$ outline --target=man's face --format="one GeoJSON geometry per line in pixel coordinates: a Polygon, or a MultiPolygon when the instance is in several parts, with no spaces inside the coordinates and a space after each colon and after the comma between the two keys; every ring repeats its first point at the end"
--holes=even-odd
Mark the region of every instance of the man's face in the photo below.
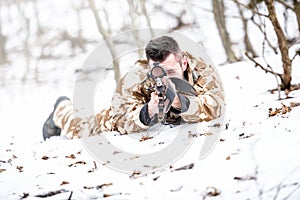
{"type": "MultiPolygon", "coordinates": [[[[170,54],[164,61],[160,63],[160,66],[163,67],[169,77],[174,77],[183,78],[184,71],[186,70],[186,63],[185,58],[181,58],[180,56],[174,54],[170,54]]],[[[152,66],[154,65],[152,64],[156,62],[150,59],[149,61],[149,65],[152,66]]]]}

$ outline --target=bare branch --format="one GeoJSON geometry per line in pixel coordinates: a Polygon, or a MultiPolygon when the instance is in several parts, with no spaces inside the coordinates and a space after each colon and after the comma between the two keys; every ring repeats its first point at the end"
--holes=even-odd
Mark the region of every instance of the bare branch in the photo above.
{"type": "Polygon", "coordinates": [[[259,10],[256,10],[243,3],[238,1],[239,0],[234,0],[235,2],[243,6],[249,10],[253,11],[252,12],[261,16],[267,17],[269,16],[260,12],[257,11],[259,10]]]}
{"type": "Polygon", "coordinates": [[[110,35],[108,31],[103,27],[101,20],[98,14],[94,0],[89,0],[89,4],[95,18],[97,25],[99,33],[101,34],[106,43],[108,47],[110,52],[113,59],[114,69],[116,83],[119,80],[121,75],[120,74],[119,63],[117,59],[115,59],[117,54],[115,47],[112,41],[109,39],[110,35]]]}
{"type": "Polygon", "coordinates": [[[270,69],[267,68],[263,66],[259,63],[252,57],[247,53],[249,52],[245,52],[245,54],[249,60],[250,60],[254,63],[256,67],[260,67],[261,69],[267,73],[270,73],[276,76],[282,77],[281,76],[283,75],[279,73],[273,71],[271,67],[268,65],[270,69]]]}
{"type": "Polygon", "coordinates": [[[294,11],[295,10],[293,6],[289,5],[286,1],[280,0],[276,0],[276,1],[286,7],[286,8],[294,11]]]}
{"type": "Polygon", "coordinates": [[[261,32],[264,36],[264,41],[267,42],[267,43],[272,50],[273,50],[275,54],[278,54],[278,52],[276,48],[276,46],[275,48],[267,37],[266,32],[267,31],[263,30],[261,23],[262,25],[263,23],[264,30],[265,28],[265,22],[264,24],[261,20],[261,17],[260,19],[259,17],[260,21],[261,24],[260,24],[254,20],[254,17],[251,18],[251,19],[254,25],[256,25],[261,32]]]}

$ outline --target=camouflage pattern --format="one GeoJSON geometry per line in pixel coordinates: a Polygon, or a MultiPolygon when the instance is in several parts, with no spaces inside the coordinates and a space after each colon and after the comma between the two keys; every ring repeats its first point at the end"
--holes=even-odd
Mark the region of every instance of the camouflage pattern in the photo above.
{"type": "MultiPolygon", "coordinates": [[[[144,125],[139,119],[139,114],[144,104],[150,100],[151,92],[149,89],[154,85],[147,77],[147,73],[149,70],[146,60],[138,60],[135,65],[119,82],[110,107],[102,111],[96,115],[86,119],[75,118],[72,103],[68,101],[61,102],[55,112],[54,117],[55,124],[62,129],[62,131],[68,138],[81,137],[86,134],[91,135],[95,135],[105,131],[117,131],[122,134],[126,134],[140,132],[145,130],[150,127],[144,125]]],[[[193,123],[212,120],[221,116],[224,112],[224,98],[223,89],[220,80],[212,66],[208,65],[200,58],[196,58],[188,52],[184,52],[188,62],[187,73],[187,80],[195,89],[198,96],[191,96],[185,95],[190,101],[189,109],[185,112],[177,115],[172,113],[168,115],[169,121],[175,120],[179,118],[187,123],[193,123]]]]}

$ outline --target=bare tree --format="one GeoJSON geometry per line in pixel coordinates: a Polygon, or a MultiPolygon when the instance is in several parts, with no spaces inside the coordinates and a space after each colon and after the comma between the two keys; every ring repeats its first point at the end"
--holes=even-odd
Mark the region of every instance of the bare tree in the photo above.
{"type": "Polygon", "coordinates": [[[250,52],[251,53],[253,57],[257,57],[257,54],[252,46],[252,45],[249,38],[248,31],[248,19],[245,18],[242,7],[238,2],[239,1],[235,0],[234,1],[236,4],[238,8],[239,14],[240,14],[243,27],[244,31],[244,40],[245,48],[246,52],[250,52]]]}
{"type": "Polygon", "coordinates": [[[238,61],[238,60],[233,50],[232,49],[232,43],[229,34],[227,30],[225,16],[225,12],[224,1],[222,0],[212,0],[212,4],[214,17],[219,34],[220,35],[223,46],[228,60],[230,63],[238,61]]]}
{"type": "Polygon", "coordinates": [[[280,78],[281,84],[279,85],[279,89],[289,91],[291,88],[291,82],[292,78],[291,74],[292,68],[292,63],[293,59],[290,59],[288,52],[289,48],[289,44],[286,38],[286,36],[278,20],[274,4],[274,0],[263,0],[266,6],[268,11],[267,15],[262,14],[257,11],[254,12],[260,15],[267,17],[270,21],[273,27],[276,34],[278,46],[280,51],[283,71],[283,73],[278,73],[273,71],[272,67],[268,64],[268,66],[266,67],[254,60],[250,55],[246,53],[246,55],[249,59],[255,63],[255,65],[259,67],[265,71],[265,72],[270,73],[280,78]]]}
{"type": "Polygon", "coordinates": [[[269,13],[268,17],[272,24],[274,28],[277,38],[277,40],[281,54],[282,65],[284,73],[279,76],[281,80],[281,89],[290,89],[291,83],[291,65],[292,63],[288,53],[288,43],[285,35],[278,20],[276,15],[276,11],[274,5],[274,0],[264,0],[267,7],[269,13]]]}
{"type": "MultiPolygon", "coordinates": [[[[6,37],[2,34],[2,30],[1,27],[3,22],[2,21],[0,17],[0,65],[3,64],[5,64],[7,61],[7,56],[5,47],[6,43],[6,37]]],[[[0,15],[2,10],[2,5],[0,3],[0,15]]],[[[1,14],[0,16],[1,18],[1,14]]]]}
{"type": "Polygon", "coordinates": [[[298,29],[300,33],[300,1],[298,0],[293,0],[289,1],[283,0],[275,0],[284,6],[288,9],[292,10],[295,14],[297,19],[298,29]],[[291,2],[292,4],[291,6],[288,2],[291,2]]]}
{"type": "Polygon", "coordinates": [[[1,28],[1,24],[0,26],[0,65],[3,64],[5,64],[7,61],[7,56],[5,48],[6,41],[6,37],[2,34],[1,28]]]}
{"type": "Polygon", "coordinates": [[[111,55],[113,59],[113,66],[115,75],[115,79],[117,83],[118,82],[120,78],[120,74],[119,63],[118,59],[114,59],[117,58],[117,53],[115,47],[115,46],[112,40],[110,40],[110,35],[108,31],[103,27],[102,22],[98,14],[94,0],[89,0],[89,5],[92,11],[96,21],[99,33],[101,34],[107,45],[110,51],[111,55]]]}
{"type": "MultiPolygon", "coordinates": [[[[134,28],[138,27],[136,19],[138,18],[137,5],[136,6],[133,0],[127,0],[129,8],[129,15],[131,19],[131,23],[134,28]]],[[[139,37],[139,31],[140,30],[136,29],[133,31],[133,35],[138,48],[138,53],[141,58],[143,55],[142,43],[139,37]]]]}
{"type": "Polygon", "coordinates": [[[152,37],[154,37],[154,34],[151,23],[150,18],[147,11],[146,7],[146,3],[145,0],[140,0],[141,8],[141,10],[146,19],[148,28],[150,28],[150,32],[152,37]]]}

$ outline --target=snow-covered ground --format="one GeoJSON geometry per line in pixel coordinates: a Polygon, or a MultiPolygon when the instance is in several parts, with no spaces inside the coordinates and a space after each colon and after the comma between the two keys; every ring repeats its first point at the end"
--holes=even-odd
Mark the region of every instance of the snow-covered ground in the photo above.
{"type": "MultiPolygon", "coordinates": [[[[277,100],[278,94],[272,94],[266,91],[276,84],[274,77],[263,73],[247,61],[218,67],[225,88],[227,103],[226,126],[220,135],[220,139],[211,154],[202,160],[198,160],[199,152],[199,145],[207,135],[198,134],[193,144],[183,157],[165,169],[150,173],[135,173],[129,174],[118,172],[105,166],[105,163],[97,162],[88,152],[79,139],[69,140],[57,137],[43,142],[41,131],[43,122],[52,109],[53,104],[58,94],[71,95],[72,85],[63,84],[56,88],[36,84],[26,85],[11,85],[11,87],[1,88],[1,99],[0,182],[0,199],[40,199],[43,195],[50,199],[84,199],[99,199],[103,198],[112,199],[203,199],[207,198],[218,199],[283,199],[287,197],[294,199],[300,199],[300,162],[299,158],[300,146],[299,128],[298,124],[300,117],[300,107],[293,107],[291,111],[285,114],[279,113],[269,118],[269,109],[282,108],[282,104],[289,106],[291,102],[300,103],[300,90],[289,93],[290,98],[282,101],[277,100]]],[[[164,141],[167,137],[162,138],[156,137],[149,140],[149,145],[164,141]]],[[[299,74],[296,80],[300,82],[299,74]]]]}
{"type": "MultiPolygon", "coordinates": [[[[276,81],[274,77],[264,73],[250,62],[246,61],[221,66],[217,68],[221,77],[225,90],[227,107],[226,108],[225,125],[221,133],[218,142],[212,152],[206,158],[199,160],[200,147],[206,137],[211,137],[211,134],[195,134],[193,144],[182,157],[165,168],[151,173],[122,173],[107,167],[107,163],[98,162],[79,139],[69,140],[63,138],[55,137],[46,141],[42,141],[42,125],[48,116],[57,97],[63,95],[72,97],[76,78],[75,69],[78,69],[87,55],[84,53],[71,59],[40,61],[39,82],[29,79],[24,85],[19,79],[19,66],[24,65],[24,59],[14,58],[14,66],[4,72],[8,78],[0,90],[0,199],[113,199],[224,199],[228,200],[237,199],[291,199],[296,200],[300,199],[300,161],[299,157],[300,147],[300,128],[298,124],[300,117],[300,106],[293,107],[286,113],[279,112],[273,116],[269,117],[269,109],[283,108],[300,103],[300,91],[291,92],[288,99],[278,101],[278,93],[271,94],[268,90],[276,87],[276,81]]],[[[203,26],[194,35],[197,41],[200,32],[201,37],[209,55],[215,63],[224,63],[224,54],[218,39],[212,40],[208,37],[217,38],[217,36],[211,14],[204,10],[203,13],[198,13],[203,26]]],[[[141,143],[147,147],[159,148],[160,144],[168,143],[172,139],[167,135],[161,134],[141,143]]],[[[110,87],[103,87],[96,98],[101,102],[101,106],[109,104],[110,87]]],[[[57,25],[66,28],[61,16],[58,21],[47,20],[54,14],[50,12],[42,12],[42,19],[51,26],[57,25]]],[[[83,34],[92,34],[95,39],[98,33],[94,25],[83,23],[83,34]]],[[[240,45],[236,42],[241,40],[241,33],[233,23],[230,30],[235,33],[235,46],[240,45]]],[[[294,67],[293,72],[293,83],[300,83],[300,68],[294,67]]],[[[64,14],[70,5],[56,4],[57,8],[56,14],[64,14]]],[[[127,141],[125,137],[112,134],[108,136],[116,142],[127,141]]],[[[268,61],[278,67],[281,61],[273,57],[267,57],[268,61]]],[[[210,1],[204,1],[203,8],[210,7],[210,1]]],[[[294,60],[294,66],[300,66],[300,58],[294,60]]],[[[85,15],[84,20],[90,22],[90,13],[85,15]]],[[[40,9],[47,8],[47,4],[40,3],[40,9]]],[[[68,30],[75,27],[72,22],[67,26],[68,30]]],[[[59,53],[67,50],[60,47],[59,53]]],[[[160,25],[161,20],[152,22],[160,25]]],[[[8,26],[2,30],[10,30],[8,26]]],[[[262,41],[254,41],[260,45],[262,41]]],[[[105,81],[113,81],[111,77],[105,81]]],[[[52,5],[53,1],[46,1],[52,5]]]]}

